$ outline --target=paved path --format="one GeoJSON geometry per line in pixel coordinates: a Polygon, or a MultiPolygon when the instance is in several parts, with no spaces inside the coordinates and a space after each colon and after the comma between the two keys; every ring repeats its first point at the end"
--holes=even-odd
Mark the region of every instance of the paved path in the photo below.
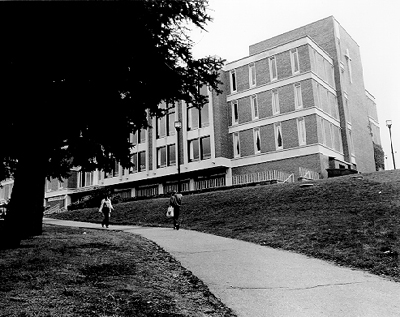
{"type": "MultiPolygon", "coordinates": [[[[111,226],[109,230],[121,230],[140,235],[153,241],[170,253],[185,267],[207,284],[211,292],[241,317],[288,316],[302,317],[325,316],[370,316],[385,317],[400,316],[400,284],[360,271],[336,266],[323,261],[290,252],[277,250],[245,242],[187,230],[176,231],[171,228],[155,228],[128,226],[111,226]]],[[[100,224],[94,224],[68,221],[44,219],[44,223],[89,228],[99,228],[100,224]]]]}

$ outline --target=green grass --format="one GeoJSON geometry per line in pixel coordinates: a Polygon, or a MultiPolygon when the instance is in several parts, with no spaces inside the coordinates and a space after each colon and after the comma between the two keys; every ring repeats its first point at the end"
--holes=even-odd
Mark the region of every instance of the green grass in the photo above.
{"type": "MultiPolygon", "coordinates": [[[[338,264],[363,269],[375,274],[384,275],[400,281],[399,255],[400,251],[400,173],[395,171],[388,171],[361,175],[351,176],[315,181],[311,187],[300,187],[300,183],[258,186],[212,192],[194,195],[183,196],[182,219],[184,228],[215,234],[221,236],[238,239],[276,248],[294,251],[318,258],[333,261],[338,264]]],[[[168,198],[155,199],[117,204],[111,218],[112,224],[125,224],[153,226],[170,226],[172,222],[164,217],[168,204],[168,198]]],[[[96,209],[85,209],[57,215],[53,217],[80,221],[101,222],[101,216],[96,209]]]]}

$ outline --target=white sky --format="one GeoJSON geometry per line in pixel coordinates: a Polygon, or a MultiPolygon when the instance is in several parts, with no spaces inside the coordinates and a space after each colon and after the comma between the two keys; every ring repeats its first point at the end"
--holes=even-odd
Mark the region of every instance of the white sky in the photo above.
{"type": "Polygon", "coordinates": [[[358,44],[360,48],[363,67],[365,88],[374,96],[376,101],[381,132],[382,145],[386,156],[385,165],[386,169],[393,169],[389,133],[386,123],[387,118],[393,121],[392,132],[392,137],[396,163],[398,170],[400,166],[400,101],[398,97],[400,90],[400,64],[398,55],[400,54],[400,0],[251,0],[209,0],[210,9],[209,13],[215,19],[207,27],[207,32],[192,32],[192,39],[195,43],[193,53],[196,58],[212,55],[217,55],[225,59],[229,62],[248,56],[248,46],[253,44],[324,18],[333,15],[358,44]]]}

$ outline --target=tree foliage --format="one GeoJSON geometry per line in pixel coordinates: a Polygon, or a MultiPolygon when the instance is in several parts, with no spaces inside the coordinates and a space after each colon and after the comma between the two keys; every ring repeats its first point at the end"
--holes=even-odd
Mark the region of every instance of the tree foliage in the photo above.
{"type": "Polygon", "coordinates": [[[373,142],[374,154],[375,163],[376,171],[384,170],[385,168],[385,161],[384,152],[382,146],[373,142]]]}
{"type": "Polygon", "coordinates": [[[2,128],[3,134],[0,173],[2,179],[18,167],[14,163],[24,156],[39,155],[45,159],[46,176],[58,177],[65,176],[71,166],[81,166],[88,171],[97,168],[108,169],[116,158],[124,167],[130,164],[130,152],[129,133],[147,125],[147,114],[153,116],[162,113],[158,107],[161,102],[172,103],[182,100],[200,107],[207,101],[198,91],[198,86],[205,84],[218,91],[218,74],[223,62],[220,58],[209,57],[194,59],[191,51],[193,44],[188,35],[189,27],[204,28],[211,18],[207,12],[207,1],[165,1],[137,1],[117,3],[108,3],[32,5],[9,7],[8,18],[2,20],[3,37],[0,64],[0,102],[2,106],[2,128]]]}

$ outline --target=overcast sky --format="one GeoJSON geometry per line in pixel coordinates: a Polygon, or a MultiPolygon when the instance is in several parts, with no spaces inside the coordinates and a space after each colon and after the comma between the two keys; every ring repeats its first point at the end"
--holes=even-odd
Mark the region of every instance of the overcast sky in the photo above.
{"type": "Polygon", "coordinates": [[[400,0],[281,0],[277,1],[267,0],[209,0],[210,8],[209,14],[215,19],[207,27],[207,32],[193,32],[192,37],[195,43],[194,54],[196,58],[211,55],[217,55],[225,59],[229,62],[248,56],[248,46],[332,15],[360,46],[364,75],[365,88],[374,96],[377,104],[382,144],[387,158],[385,162],[386,169],[393,169],[389,133],[386,122],[389,118],[393,121],[392,132],[392,138],[397,168],[400,168],[400,97],[400,33],[400,0]]]}

